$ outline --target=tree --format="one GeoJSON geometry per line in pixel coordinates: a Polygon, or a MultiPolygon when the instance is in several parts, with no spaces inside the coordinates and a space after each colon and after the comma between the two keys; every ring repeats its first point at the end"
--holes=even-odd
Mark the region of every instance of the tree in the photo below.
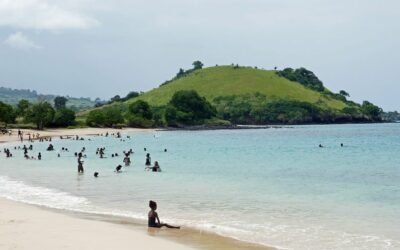
{"type": "Polygon", "coordinates": [[[176,109],[176,120],[181,123],[190,125],[197,124],[201,122],[205,119],[211,118],[211,117],[215,116],[216,112],[215,108],[203,97],[200,97],[196,91],[192,90],[182,90],[176,92],[169,103],[172,106],[176,109]]]}
{"type": "Polygon", "coordinates": [[[130,91],[124,99],[125,100],[131,99],[139,96],[139,93],[134,91],[131,91],[131,93],[130,91]]]}
{"type": "Polygon", "coordinates": [[[176,76],[176,78],[179,78],[185,75],[185,71],[181,68],[180,68],[176,76]]]}
{"type": "Polygon", "coordinates": [[[66,103],[68,100],[68,99],[62,96],[57,96],[54,100],[54,106],[56,110],[60,110],[61,109],[66,108],[66,103]]]}
{"type": "Polygon", "coordinates": [[[53,120],[55,112],[52,106],[47,102],[39,102],[39,103],[32,105],[27,112],[25,118],[26,121],[31,122],[36,124],[37,129],[41,130],[46,126],[50,124],[53,120]]]}
{"type": "Polygon", "coordinates": [[[140,100],[138,100],[130,105],[129,108],[129,112],[135,116],[138,116],[147,119],[152,119],[152,114],[150,106],[147,102],[140,100]]]}
{"type": "Polygon", "coordinates": [[[193,69],[195,70],[202,69],[203,65],[204,66],[202,62],[200,61],[195,61],[191,64],[193,65],[193,69]]]}
{"type": "Polygon", "coordinates": [[[17,105],[16,114],[19,116],[23,117],[27,114],[26,113],[30,106],[31,105],[30,102],[24,99],[23,99],[19,101],[17,105]]]}
{"type": "Polygon", "coordinates": [[[152,127],[154,122],[152,121],[153,116],[150,105],[146,102],[141,100],[139,100],[135,102],[131,104],[130,104],[128,108],[129,114],[127,115],[128,125],[134,127],[152,127]]]}
{"type": "Polygon", "coordinates": [[[362,113],[370,118],[371,120],[376,121],[381,121],[382,119],[383,110],[379,107],[367,101],[364,101],[362,104],[361,109],[362,113]]]}
{"type": "Polygon", "coordinates": [[[75,113],[73,110],[65,108],[63,108],[58,110],[57,110],[54,116],[54,120],[53,123],[55,126],[62,127],[67,127],[75,124],[75,113]]]}
{"type": "Polygon", "coordinates": [[[121,110],[117,107],[108,107],[110,108],[106,108],[104,112],[105,112],[105,121],[104,125],[107,127],[113,127],[118,124],[124,122],[124,118],[123,118],[121,110]]]}
{"type": "Polygon", "coordinates": [[[8,124],[11,123],[15,122],[16,114],[16,113],[11,105],[6,104],[0,101],[0,122],[4,122],[6,128],[8,124]]]}
{"type": "Polygon", "coordinates": [[[340,90],[339,93],[341,96],[346,97],[350,97],[349,93],[343,90],[340,90]]]}
{"type": "Polygon", "coordinates": [[[105,122],[106,119],[105,114],[102,110],[94,110],[90,111],[86,119],[86,123],[88,126],[95,127],[99,127],[104,126],[105,122]]]}
{"type": "Polygon", "coordinates": [[[120,96],[118,95],[116,95],[110,99],[110,103],[117,102],[121,100],[120,96]]]}

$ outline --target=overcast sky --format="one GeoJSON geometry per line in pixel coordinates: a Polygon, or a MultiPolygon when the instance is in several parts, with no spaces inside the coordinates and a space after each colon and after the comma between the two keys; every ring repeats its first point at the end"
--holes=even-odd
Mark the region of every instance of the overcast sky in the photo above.
{"type": "Polygon", "coordinates": [[[396,0],[240,0],[161,0],[157,1],[109,0],[0,0],[0,86],[34,89],[41,93],[107,98],[119,94],[124,97],[129,91],[144,91],[154,88],[177,73],[179,68],[190,68],[193,60],[200,60],[207,66],[235,63],[263,68],[305,67],[311,70],[324,82],[325,86],[336,92],[342,89],[348,91],[354,101],[369,100],[387,110],[400,110],[400,77],[399,73],[400,59],[400,1],[396,0]]]}

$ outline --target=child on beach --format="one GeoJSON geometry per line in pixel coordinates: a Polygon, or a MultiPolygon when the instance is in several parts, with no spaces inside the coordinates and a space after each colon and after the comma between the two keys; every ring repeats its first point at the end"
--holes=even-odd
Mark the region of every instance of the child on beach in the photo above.
{"type": "Polygon", "coordinates": [[[150,200],[149,202],[149,206],[151,209],[148,214],[148,227],[158,228],[167,227],[167,228],[180,229],[180,227],[174,226],[168,225],[170,224],[162,223],[160,221],[157,212],[156,213],[157,207],[157,203],[154,201],[150,200]]]}

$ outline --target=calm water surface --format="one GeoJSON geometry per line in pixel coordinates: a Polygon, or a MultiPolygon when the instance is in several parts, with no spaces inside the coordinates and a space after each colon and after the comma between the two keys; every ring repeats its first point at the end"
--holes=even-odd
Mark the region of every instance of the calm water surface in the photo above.
{"type": "MultiPolygon", "coordinates": [[[[186,131],[132,134],[130,139],[123,135],[125,141],[112,137],[85,137],[86,141],[62,140],[52,140],[57,151],[45,152],[48,142],[34,142],[32,154],[42,153],[42,161],[24,160],[22,151],[13,151],[15,158],[6,159],[4,153],[0,154],[0,196],[16,200],[62,209],[127,216],[139,219],[146,219],[148,200],[153,199],[159,203],[159,213],[162,220],[207,230],[238,239],[288,249],[400,249],[400,124],[379,124],[375,125],[349,125],[297,126],[290,128],[254,130],[186,131]],[[163,172],[155,173],[144,171],[145,155],[148,151],[160,164],[163,172]],[[78,175],[76,159],[72,154],[80,149],[86,146],[85,175],[78,175]],[[123,172],[118,174],[113,172],[116,165],[123,164],[122,152],[133,148],[132,166],[123,168],[123,172]],[[95,155],[96,148],[106,146],[106,159],[100,159],[95,155]],[[61,158],[56,157],[61,147],[67,147],[70,152],[61,152],[61,158]],[[101,174],[99,178],[92,177],[95,170],[101,174]],[[118,153],[120,157],[112,158],[111,153],[118,153]],[[318,148],[319,143],[325,148],[318,148]]],[[[0,145],[0,148],[22,146],[20,142],[0,145]]]]}

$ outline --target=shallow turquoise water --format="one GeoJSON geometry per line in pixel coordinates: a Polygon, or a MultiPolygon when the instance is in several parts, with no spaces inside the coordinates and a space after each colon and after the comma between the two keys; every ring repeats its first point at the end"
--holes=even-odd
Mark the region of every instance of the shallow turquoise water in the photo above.
{"type": "MultiPolygon", "coordinates": [[[[86,141],[56,140],[52,142],[56,149],[67,147],[70,153],[61,152],[61,158],[57,158],[57,152],[45,152],[48,143],[34,143],[34,155],[42,151],[43,161],[24,160],[22,151],[13,150],[16,157],[7,160],[2,152],[0,159],[0,196],[26,202],[64,209],[127,216],[142,219],[146,218],[148,200],[152,199],[158,201],[161,220],[208,230],[238,239],[290,249],[400,249],[400,124],[378,124],[374,125],[349,125],[297,126],[290,128],[251,130],[188,131],[146,133],[131,135],[131,139],[124,137],[124,141],[111,137],[85,137],[86,141]],[[113,173],[115,166],[122,163],[122,150],[134,149],[133,166],[124,167],[122,174],[113,173]],[[80,150],[86,146],[85,175],[78,175],[76,160],[72,153],[80,150]],[[153,160],[159,161],[163,172],[155,173],[144,171],[145,155],[149,151],[153,160]],[[96,148],[105,146],[107,159],[99,159],[95,154],[96,148]],[[114,152],[120,153],[118,158],[109,157],[114,152]],[[101,174],[96,180],[93,176],[95,170],[101,174]]],[[[1,146],[4,147],[21,146],[20,142],[1,146]]]]}

